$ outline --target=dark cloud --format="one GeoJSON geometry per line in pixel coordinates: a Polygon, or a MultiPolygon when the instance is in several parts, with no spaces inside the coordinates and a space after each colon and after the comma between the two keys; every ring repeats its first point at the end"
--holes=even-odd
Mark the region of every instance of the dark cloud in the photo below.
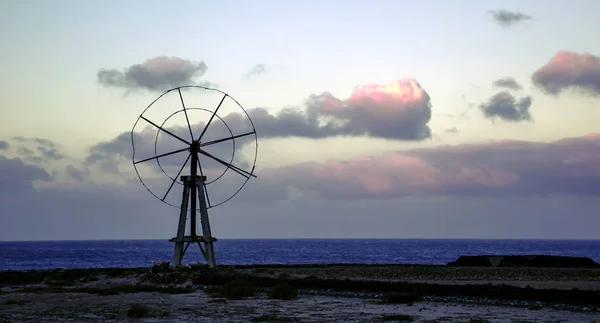
{"type": "MultiPolygon", "coordinates": [[[[240,195],[221,207],[209,210],[213,234],[221,240],[235,238],[390,238],[400,236],[411,238],[562,238],[595,239],[600,220],[597,214],[600,198],[591,196],[571,197],[564,196],[538,197],[529,196],[509,198],[455,196],[447,198],[408,197],[383,201],[379,199],[333,200],[307,200],[300,196],[287,200],[278,193],[273,196],[261,176],[258,180],[252,181],[240,195]]],[[[21,194],[0,204],[0,236],[2,240],[129,239],[161,239],[168,246],[167,239],[172,238],[177,226],[178,210],[164,205],[153,198],[137,183],[104,185],[87,182],[75,188],[53,187],[21,194]]],[[[166,252],[147,262],[159,259],[169,260],[172,253],[170,246],[166,252]]],[[[201,261],[201,256],[191,253],[187,261],[201,261]]],[[[226,255],[221,253],[221,263],[226,255]]],[[[279,185],[279,191],[287,192],[279,185]]]]}
{"type": "Polygon", "coordinates": [[[245,73],[245,78],[248,79],[252,78],[253,77],[263,75],[267,73],[267,69],[265,65],[261,63],[259,63],[250,68],[246,74],[245,73]]]}
{"type": "Polygon", "coordinates": [[[495,22],[501,26],[505,27],[509,27],[526,20],[531,20],[532,18],[531,16],[521,13],[504,10],[494,10],[490,12],[495,22]]]}
{"type": "Polygon", "coordinates": [[[8,142],[4,141],[0,141],[0,150],[4,150],[9,149],[10,146],[8,142]]]}
{"type": "Polygon", "coordinates": [[[564,139],[548,143],[517,141],[506,141],[476,144],[470,144],[404,151],[373,157],[359,157],[343,161],[329,161],[325,163],[306,163],[275,169],[264,170],[260,174],[261,180],[294,186],[300,190],[328,199],[367,199],[434,196],[526,196],[555,194],[600,196],[600,166],[597,162],[600,158],[600,135],[594,134],[584,137],[564,139]]]}
{"type": "Polygon", "coordinates": [[[510,89],[510,90],[517,91],[522,89],[522,87],[514,78],[510,77],[503,77],[505,78],[501,78],[494,81],[493,84],[494,87],[510,89]]]}
{"type": "Polygon", "coordinates": [[[494,120],[498,118],[504,121],[513,122],[528,121],[532,120],[529,110],[532,103],[532,100],[530,96],[523,97],[518,100],[511,94],[503,91],[494,95],[486,102],[479,105],[479,107],[486,118],[494,120]]]}
{"type": "Polygon", "coordinates": [[[586,93],[594,95],[600,95],[600,57],[587,53],[579,54],[575,52],[565,51],[558,51],[550,61],[532,74],[532,80],[535,85],[547,94],[558,95],[563,91],[569,89],[578,89],[586,93]]]}
{"type": "Polygon", "coordinates": [[[33,183],[36,181],[51,181],[52,179],[49,173],[43,169],[36,166],[26,164],[19,158],[8,158],[0,154],[0,201],[4,198],[9,198],[15,194],[22,193],[33,189],[33,183]]]}
{"type": "Polygon", "coordinates": [[[143,89],[153,91],[164,91],[170,88],[186,85],[215,86],[207,81],[197,81],[197,78],[202,77],[205,73],[207,69],[207,65],[202,61],[196,62],[176,57],[159,56],[149,59],[143,63],[139,64],[135,64],[121,71],[114,69],[102,69],[98,71],[97,76],[98,82],[104,86],[124,88],[130,90],[143,89]]]}

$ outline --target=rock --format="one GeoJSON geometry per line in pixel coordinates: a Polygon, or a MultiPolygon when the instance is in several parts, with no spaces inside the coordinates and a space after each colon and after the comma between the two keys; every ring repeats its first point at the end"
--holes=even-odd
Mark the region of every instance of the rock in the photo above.
{"type": "Polygon", "coordinates": [[[495,256],[491,255],[481,255],[477,256],[460,256],[456,261],[448,263],[447,266],[468,267],[533,267],[556,268],[600,268],[600,264],[587,257],[550,256],[548,255],[499,255],[495,256]]]}

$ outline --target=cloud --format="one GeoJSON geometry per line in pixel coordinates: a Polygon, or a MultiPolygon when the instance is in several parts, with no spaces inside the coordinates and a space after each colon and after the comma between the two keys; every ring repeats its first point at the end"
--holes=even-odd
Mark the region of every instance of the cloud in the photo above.
{"type": "Polygon", "coordinates": [[[423,87],[414,79],[400,79],[385,85],[373,84],[356,87],[349,98],[341,100],[326,92],[320,95],[312,95],[307,104],[306,117],[309,122],[321,117],[329,121],[323,126],[318,128],[329,135],[363,135],[382,138],[412,141],[417,141],[431,138],[431,131],[428,125],[431,117],[431,108],[430,97],[423,87]]]}
{"type": "Polygon", "coordinates": [[[68,165],[65,167],[65,171],[71,179],[72,178],[78,181],[84,181],[86,176],[90,174],[90,171],[86,168],[84,168],[83,171],[72,165],[68,165]]]}
{"type": "Polygon", "coordinates": [[[559,51],[550,59],[548,63],[540,68],[532,74],[532,82],[547,94],[558,95],[565,90],[570,89],[578,89],[586,93],[597,96],[600,95],[600,57],[587,53],[579,54],[575,52],[565,51],[559,51]]]}
{"type": "Polygon", "coordinates": [[[530,20],[533,18],[530,16],[522,13],[514,12],[503,10],[492,10],[490,12],[493,18],[496,23],[503,27],[509,27],[526,20],[530,20]]]}
{"type": "Polygon", "coordinates": [[[0,202],[4,199],[9,199],[16,194],[20,194],[29,191],[33,190],[33,183],[37,181],[50,181],[53,179],[48,172],[41,168],[36,166],[26,164],[19,158],[8,158],[0,154],[0,202]]]}
{"type": "MultiPolygon", "coordinates": [[[[256,108],[248,110],[260,138],[279,138],[292,136],[310,138],[321,138],[339,136],[366,136],[399,140],[418,141],[431,137],[431,131],[427,124],[431,116],[431,108],[429,96],[423,88],[413,79],[396,80],[388,85],[370,85],[356,87],[349,99],[339,99],[328,93],[310,96],[303,108],[286,108],[276,114],[270,114],[265,108],[256,108]]],[[[90,148],[90,153],[85,159],[85,165],[114,176],[127,177],[124,170],[131,168],[132,145],[131,132],[124,132],[111,140],[99,143],[90,148]]],[[[186,163],[187,152],[187,151],[160,158],[160,166],[156,160],[148,161],[137,169],[139,175],[152,192],[156,194],[165,190],[165,179],[168,187],[168,178],[177,179],[181,168],[185,162],[185,169],[189,169],[189,159],[186,163]],[[167,177],[161,176],[160,180],[147,182],[148,178],[154,178],[163,171],[167,177]]],[[[161,131],[157,139],[157,128],[148,125],[133,132],[133,140],[135,144],[135,160],[140,161],[184,148],[184,144],[161,131]]],[[[232,140],[204,147],[208,153],[226,163],[231,163],[247,172],[252,171],[254,156],[241,155],[241,147],[252,142],[255,136],[251,135],[235,140],[235,151],[232,140]]],[[[252,126],[243,113],[232,112],[221,118],[230,128],[223,126],[221,120],[214,120],[208,130],[204,142],[252,132],[252,126]]],[[[200,162],[205,175],[210,179],[220,178],[223,173],[233,177],[221,182],[227,185],[241,185],[240,180],[245,178],[230,170],[225,172],[226,168],[214,158],[200,156],[200,162]]],[[[182,138],[189,138],[189,129],[183,125],[173,125],[164,129],[182,138]]],[[[198,135],[205,126],[205,121],[191,122],[192,132],[198,135]]],[[[175,200],[169,200],[171,204],[179,203],[175,200]]]]}
{"type": "Polygon", "coordinates": [[[14,136],[13,139],[14,140],[21,143],[33,143],[42,146],[50,148],[55,148],[59,146],[54,142],[48,139],[36,137],[31,138],[27,137],[19,136],[14,136]]]}
{"type": "MultiPolygon", "coordinates": [[[[302,107],[286,107],[275,113],[270,113],[267,109],[260,107],[248,109],[248,114],[251,118],[261,138],[301,137],[308,138],[322,138],[340,136],[363,136],[410,141],[418,141],[427,139],[431,137],[431,131],[428,125],[431,117],[431,107],[430,98],[425,89],[414,79],[400,79],[384,85],[372,84],[356,87],[349,98],[341,99],[337,98],[328,92],[310,95],[302,107]]],[[[222,118],[233,129],[239,129],[240,134],[251,130],[251,125],[241,113],[232,113],[222,118]]]]}
{"type": "MultiPolygon", "coordinates": [[[[372,84],[356,87],[350,96],[345,99],[339,99],[328,92],[310,95],[303,107],[286,107],[274,114],[260,107],[247,110],[261,138],[303,137],[308,138],[322,138],[340,136],[363,136],[410,141],[418,141],[427,139],[431,137],[431,131],[428,125],[431,117],[431,107],[430,98],[425,89],[414,79],[400,79],[384,85],[372,84]]],[[[241,114],[233,113],[222,118],[234,129],[239,129],[242,133],[251,129],[249,124],[241,114]]]]}
{"type": "Polygon", "coordinates": [[[250,68],[246,74],[245,73],[245,78],[248,79],[252,78],[253,77],[263,75],[267,73],[267,69],[265,65],[261,63],[259,63],[250,68]]]}
{"type": "Polygon", "coordinates": [[[159,56],[151,58],[140,64],[135,64],[120,71],[116,69],[100,69],[97,73],[97,79],[100,84],[109,87],[118,87],[130,90],[164,91],[171,88],[186,85],[215,86],[206,81],[197,81],[197,78],[202,77],[205,73],[207,69],[207,65],[202,61],[196,62],[176,57],[159,56]]]}
{"type": "Polygon", "coordinates": [[[505,88],[510,90],[517,91],[522,89],[522,87],[514,78],[510,77],[506,77],[495,80],[492,85],[495,87],[501,88],[505,88]]]}
{"type": "MultiPolygon", "coordinates": [[[[283,200],[291,196],[312,199],[367,199],[450,196],[489,196],[494,197],[561,195],[600,195],[600,166],[597,162],[600,158],[600,134],[591,134],[586,136],[562,139],[550,142],[506,141],[496,141],[395,151],[375,156],[360,156],[344,160],[331,160],[323,163],[311,162],[261,170],[249,193],[250,199],[283,200]]],[[[33,171],[29,171],[23,180],[35,178],[49,180],[48,174],[34,166],[25,165],[21,160],[12,160],[12,167],[31,167],[33,171]]],[[[238,184],[226,178],[222,181],[223,187],[213,186],[217,195],[221,196],[238,184]]],[[[89,171],[69,167],[73,177],[82,179],[81,174],[89,171]]],[[[138,183],[128,170],[128,176],[119,177],[123,183],[138,183]]],[[[6,165],[1,173],[20,178],[19,171],[10,171],[6,165]]],[[[168,183],[162,178],[154,178],[164,191],[168,183]]],[[[180,189],[176,189],[173,202],[180,198],[180,189]]],[[[1,162],[8,166],[6,157],[1,162]]]]}
{"type": "Polygon", "coordinates": [[[570,138],[549,142],[504,141],[450,146],[394,152],[379,156],[359,157],[344,161],[329,161],[325,163],[307,163],[261,171],[261,180],[275,183],[291,185],[297,189],[327,199],[374,199],[408,197],[442,196],[542,196],[550,194],[567,195],[600,195],[600,166],[597,162],[600,158],[600,134],[594,134],[583,137],[570,138]]]}
{"type": "MultiPolygon", "coordinates": [[[[213,231],[219,238],[276,237],[392,237],[400,234],[415,238],[423,237],[502,238],[557,238],[594,237],[598,221],[596,216],[600,197],[600,169],[596,161],[600,158],[600,134],[549,142],[501,141],[398,151],[382,155],[321,163],[307,163],[262,170],[237,197],[219,208],[210,210],[213,231]],[[538,225],[542,221],[547,224],[542,228],[538,225]]],[[[25,234],[40,239],[75,239],[170,238],[176,229],[177,210],[156,201],[137,182],[125,177],[117,177],[118,181],[106,184],[97,182],[105,175],[89,176],[71,186],[60,182],[38,167],[25,164],[22,160],[0,157],[0,219],[3,224],[0,228],[1,239],[22,239],[25,234]],[[40,181],[49,181],[54,185],[39,187],[34,184],[40,181]]],[[[181,191],[178,187],[176,197],[181,198],[181,191]]]]}
{"type": "MultiPolygon", "coordinates": [[[[340,136],[366,136],[399,140],[414,141],[424,140],[431,137],[431,131],[427,124],[431,117],[431,107],[429,95],[414,79],[403,79],[384,85],[370,85],[357,87],[348,99],[339,99],[326,92],[319,95],[311,95],[303,107],[286,107],[274,115],[263,108],[247,109],[260,138],[282,138],[287,137],[322,138],[340,136]]],[[[88,164],[100,164],[105,171],[117,173],[118,169],[115,165],[120,160],[130,160],[132,152],[131,132],[124,132],[114,138],[98,144],[90,149],[90,153],[86,160],[88,164]]],[[[141,158],[146,158],[182,148],[181,143],[162,132],[155,149],[157,129],[150,126],[135,131],[136,154],[141,158]]],[[[222,117],[232,133],[217,119],[212,123],[206,136],[215,139],[252,132],[252,126],[243,113],[232,112],[222,117]]],[[[231,155],[231,141],[210,147],[224,159],[231,155]]],[[[187,138],[190,134],[186,125],[175,125],[165,129],[183,138],[187,138]]],[[[253,135],[236,139],[236,149],[255,139],[253,135]]],[[[192,122],[192,131],[196,134],[201,133],[206,121],[192,122]]],[[[179,160],[174,158],[173,167],[177,166],[179,160]]],[[[242,159],[237,159],[237,163],[244,163],[242,159]]]]}
{"type": "Polygon", "coordinates": [[[445,130],[446,133],[454,134],[457,134],[458,132],[458,131],[457,127],[452,127],[445,130]]]}
{"type": "Polygon", "coordinates": [[[43,138],[35,137],[31,138],[20,136],[16,136],[12,138],[18,144],[14,146],[24,160],[35,163],[39,163],[64,159],[65,155],[59,151],[59,145],[53,141],[43,138]]]}
{"type": "Polygon", "coordinates": [[[8,142],[4,141],[0,141],[0,150],[4,150],[9,149],[10,146],[8,142]]]}
{"type": "Polygon", "coordinates": [[[529,110],[532,103],[532,100],[530,96],[523,97],[518,100],[510,93],[503,91],[494,95],[486,102],[479,105],[480,110],[481,110],[486,118],[494,120],[497,118],[506,121],[510,122],[531,121],[532,119],[529,110]]]}

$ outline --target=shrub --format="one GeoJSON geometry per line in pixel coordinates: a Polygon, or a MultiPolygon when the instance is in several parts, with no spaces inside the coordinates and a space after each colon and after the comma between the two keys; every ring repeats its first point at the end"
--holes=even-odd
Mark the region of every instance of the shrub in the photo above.
{"type": "Polygon", "coordinates": [[[410,321],[414,321],[414,319],[412,316],[404,314],[386,314],[381,318],[385,321],[406,321],[406,322],[410,321]]]}
{"type": "Polygon", "coordinates": [[[155,262],[150,270],[153,273],[168,273],[173,271],[171,267],[169,262],[155,262]]]}
{"type": "Polygon", "coordinates": [[[6,305],[22,305],[30,302],[29,300],[15,299],[8,299],[4,301],[5,306],[6,305]]]}
{"type": "Polygon", "coordinates": [[[292,322],[296,320],[294,319],[289,317],[277,316],[273,314],[269,314],[260,316],[251,319],[252,322],[292,322]]]}
{"type": "Polygon", "coordinates": [[[66,286],[70,286],[74,285],[74,283],[75,277],[71,276],[66,273],[62,272],[58,273],[52,273],[47,276],[46,277],[44,282],[49,286],[53,287],[66,286]]]}
{"type": "Polygon", "coordinates": [[[409,304],[420,300],[421,298],[419,294],[412,292],[388,292],[383,294],[382,303],[387,304],[409,304]]]}
{"type": "Polygon", "coordinates": [[[239,300],[244,298],[253,296],[256,292],[254,285],[250,282],[243,280],[239,280],[227,284],[222,287],[220,292],[222,296],[228,299],[233,300],[239,300]]]}
{"type": "Polygon", "coordinates": [[[282,283],[275,285],[269,290],[268,297],[272,299],[289,300],[296,299],[298,295],[298,291],[297,291],[296,287],[286,283],[282,283]]]}
{"type": "Polygon", "coordinates": [[[206,286],[204,290],[205,293],[210,297],[222,297],[221,293],[223,288],[222,286],[217,286],[214,285],[210,286],[206,286]]]}
{"type": "Polygon", "coordinates": [[[150,309],[147,305],[139,303],[136,303],[131,305],[127,312],[127,316],[131,318],[141,318],[150,317],[150,309]]]}
{"type": "Polygon", "coordinates": [[[106,276],[110,278],[115,278],[124,277],[128,275],[129,274],[127,268],[109,268],[111,269],[107,269],[106,276]]]}

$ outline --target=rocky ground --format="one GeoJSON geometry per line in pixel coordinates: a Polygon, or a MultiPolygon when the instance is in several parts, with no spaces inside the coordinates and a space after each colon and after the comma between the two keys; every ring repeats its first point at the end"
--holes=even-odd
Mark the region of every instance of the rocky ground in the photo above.
{"type": "Polygon", "coordinates": [[[350,266],[224,267],[212,272],[201,266],[174,270],[158,266],[153,268],[127,269],[64,270],[27,272],[0,272],[0,322],[129,322],[135,320],[143,322],[367,322],[390,321],[440,322],[600,322],[600,269],[498,268],[484,268],[432,266],[350,266]],[[288,283],[298,288],[298,297],[288,300],[278,299],[269,293],[273,284],[288,283]],[[222,291],[232,280],[252,285],[253,291],[240,297],[222,291]],[[399,302],[384,302],[384,293],[397,291],[413,296],[399,302]],[[512,287],[508,285],[526,286],[530,288],[512,287]]]}

